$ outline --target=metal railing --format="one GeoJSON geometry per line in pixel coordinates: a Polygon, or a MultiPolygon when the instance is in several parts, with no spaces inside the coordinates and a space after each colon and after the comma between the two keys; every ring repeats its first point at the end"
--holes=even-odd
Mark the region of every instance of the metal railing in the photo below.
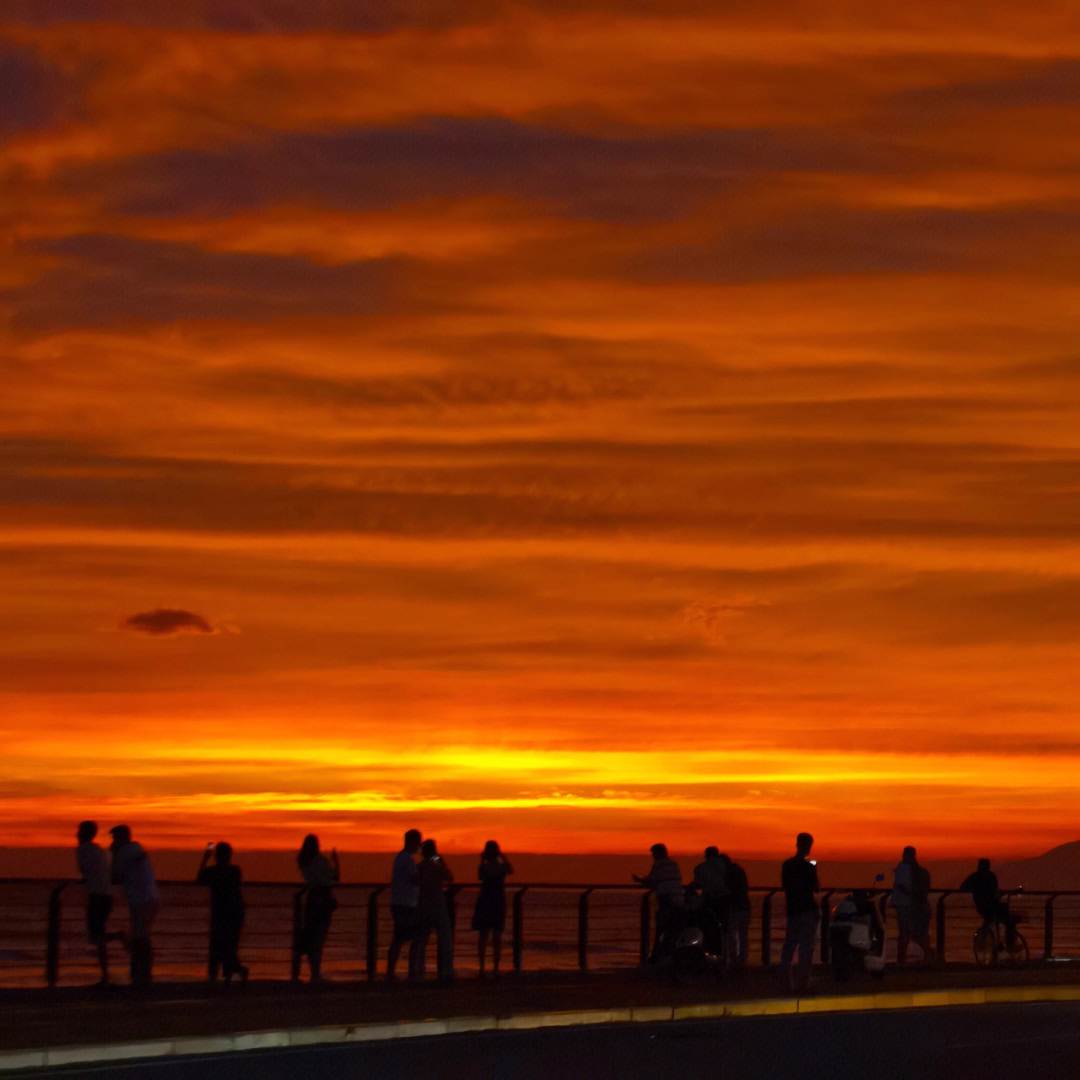
{"type": "MultiPolygon", "coordinates": [[[[642,887],[598,884],[526,883],[507,885],[507,924],[502,945],[512,970],[614,970],[638,965],[650,955],[655,918],[655,897],[642,887]]],[[[92,981],[97,977],[96,954],[86,941],[84,897],[78,881],[0,880],[0,907],[5,913],[0,935],[0,985],[39,985],[43,973],[47,986],[92,981]]],[[[338,903],[324,953],[323,970],[345,978],[376,979],[393,931],[386,883],[355,883],[335,887],[338,903]]],[[[300,978],[303,969],[299,932],[304,890],[288,883],[245,883],[248,916],[242,940],[242,958],[256,978],[300,978]]],[[[162,910],[154,928],[156,968],[165,978],[186,979],[205,977],[208,916],[208,891],[190,882],[161,882],[162,910]]],[[[1005,894],[1025,917],[1022,924],[1033,958],[1051,959],[1063,955],[1080,956],[1080,890],[1014,891],[1005,894]]],[[[972,961],[972,939],[981,922],[968,895],[949,889],[933,891],[931,938],[939,957],[955,961],[972,961]]],[[[753,888],[749,951],[752,963],[768,966],[776,961],[785,930],[784,894],[777,888],[753,888]]],[[[456,967],[466,970],[478,966],[470,916],[478,885],[460,883],[450,889],[457,911],[455,934],[456,967]]],[[[850,889],[828,888],[820,894],[822,916],[820,960],[828,961],[828,923],[833,902],[850,889]]],[[[887,913],[888,889],[867,889],[887,913]]],[[[112,919],[120,924],[127,918],[121,902],[112,919]]],[[[887,919],[890,935],[895,938],[895,923],[887,919]]]]}

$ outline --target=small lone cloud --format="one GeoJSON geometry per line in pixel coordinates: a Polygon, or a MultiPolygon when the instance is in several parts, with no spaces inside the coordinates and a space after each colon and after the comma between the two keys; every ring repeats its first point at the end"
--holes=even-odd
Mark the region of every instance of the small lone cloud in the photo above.
{"type": "Polygon", "coordinates": [[[124,629],[152,635],[202,634],[213,634],[217,632],[214,627],[201,616],[195,613],[178,609],[159,608],[152,611],[135,614],[125,620],[122,625],[124,629]]]}
{"type": "Polygon", "coordinates": [[[718,602],[693,602],[682,610],[683,621],[697,630],[711,644],[723,644],[725,632],[731,621],[745,615],[748,610],[769,605],[767,601],[746,597],[737,597],[730,600],[718,602]]]}

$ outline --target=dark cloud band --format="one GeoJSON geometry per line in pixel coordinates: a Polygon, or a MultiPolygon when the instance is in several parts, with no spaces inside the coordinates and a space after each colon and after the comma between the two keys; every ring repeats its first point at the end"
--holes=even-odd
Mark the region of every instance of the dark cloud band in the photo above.
{"type": "Polygon", "coordinates": [[[138,613],[127,618],[122,625],[126,629],[136,632],[157,636],[183,634],[214,634],[215,630],[206,619],[195,613],[180,609],[157,608],[151,611],[138,613]]]}

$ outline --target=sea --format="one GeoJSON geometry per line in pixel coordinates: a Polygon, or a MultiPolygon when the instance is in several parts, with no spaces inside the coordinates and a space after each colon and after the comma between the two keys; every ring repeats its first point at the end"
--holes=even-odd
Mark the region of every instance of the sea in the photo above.
{"type": "MultiPolygon", "coordinates": [[[[632,878],[649,870],[648,856],[509,854],[515,872],[507,881],[508,921],[502,940],[502,969],[509,970],[514,962],[510,912],[515,901],[520,907],[522,932],[519,959],[523,970],[575,970],[584,962],[591,971],[630,968],[641,962],[643,891],[632,878]]],[[[95,952],[85,937],[85,893],[76,879],[73,849],[0,849],[0,987],[31,987],[45,984],[50,905],[58,918],[57,985],[89,985],[99,978],[95,952]]],[[[388,884],[393,853],[341,853],[342,881],[324,955],[323,973],[333,981],[367,979],[372,956],[381,975],[391,928],[388,884]]],[[[255,979],[290,979],[293,973],[293,917],[301,882],[292,851],[237,852],[244,875],[247,913],[240,957],[255,979]]],[[[207,891],[193,883],[202,852],[151,850],[163,901],[154,929],[155,977],[181,981],[205,979],[208,914],[207,891]]],[[[777,958],[784,929],[779,860],[740,859],[752,884],[751,963],[762,962],[763,903],[770,892],[772,959],[777,958]]],[[[456,881],[455,969],[467,976],[478,969],[477,936],[470,924],[477,893],[476,855],[444,855],[456,881]]],[[[892,884],[891,866],[882,862],[845,862],[818,866],[823,892],[841,894],[854,889],[892,884]]],[[[968,898],[957,894],[949,899],[945,959],[968,959],[977,919],[968,898]]],[[[1080,955],[1080,894],[1055,900],[1055,955],[1080,955]]],[[[954,888],[973,867],[972,860],[928,864],[936,888],[954,888]]],[[[1031,897],[1028,935],[1034,955],[1042,945],[1043,899],[1031,897]]],[[[121,943],[112,944],[111,964],[122,980],[128,960],[121,943]]],[[[109,929],[123,929],[127,918],[122,899],[118,896],[109,929]]],[[[698,857],[674,854],[688,879],[698,857]]]]}

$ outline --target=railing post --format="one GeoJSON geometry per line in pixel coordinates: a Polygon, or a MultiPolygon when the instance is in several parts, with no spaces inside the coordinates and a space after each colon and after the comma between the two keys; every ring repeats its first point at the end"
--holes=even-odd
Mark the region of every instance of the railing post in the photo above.
{"type": "Polygon", "coordinates": [[[513,964],[515,973],[520,973],[522,969],[523,937],[523,899],[527,886],[518,889],[515,893],[513,901],[512,922],[512,944],[513,964]]]}
{"type": "Polygon", "coordinates": [[[773,890],[766,893],[762,901],[761,913],[762,928],[761,945],[762,967],[768,967],[771,963],[771,933],[772,899],[777,890],[773,890]]]}
{"type": "Polygon", "coordinates": [[[1058,894],[1055,893],[1048,897],[1045,904],[1044,917],[1044,960],[1050,960],[1053,958],[1054,902],[1058,894]]]}
{"type": "Polygon", "coordinates": [[[366,972],[369,980],[374,980],[377,975],[378,949],[378,896],[385,891],[385,886],[381,886],[374,889],[368,899],[367,914],[366,959],[366,972]]]}
{"type": "Polygon", "coordinates": [[[303,930],[304,900],[306,889],[301,889],[294,895],[293,906],[293,925],[291,963],[291,979],[295,982],[299,981],[303,951],[303,930]]]}
{"type": "Polygon", "coordinates": [[[588,917],[589,913],[588,898],[593,889],[589,888],[584,891],[579,898],[578,913],[579,918],[578,927],[578,962],[580,971],[586,971],[588,966],[588,944],[589,934],[588,917]]]}
{"type": "Polygon", "coordinates": [[[945,960],[946,936],[945,899],[954,890],[943,890],[939,897],[936,909],[936,945],[938,962],[943,964],[945,960]]]}
{"type": "Polygon", "coordinates": [[[820,941],[820,959],[822,964],[828,964],[830,956],[829,947],[830,901],[835,890],[829,890],[822,895],[821,902],[820,941]]]}
{"type": "Polygon", "coordinates": [[[646,891],[642,897],[640,909],[640,938],[639,947],[641,964],[646,964],[651,954],[651,891],[646,891]]]}
{"type": "Polygon", "coordinates": [[[52,890],[48,905],[48,921],[47,928],[46,969],[45,973],[47,984],[50,989],[55,988],[58,981],[61,910],[61,894],[67,886],[66,882],[59,885],[52,890]]]}

